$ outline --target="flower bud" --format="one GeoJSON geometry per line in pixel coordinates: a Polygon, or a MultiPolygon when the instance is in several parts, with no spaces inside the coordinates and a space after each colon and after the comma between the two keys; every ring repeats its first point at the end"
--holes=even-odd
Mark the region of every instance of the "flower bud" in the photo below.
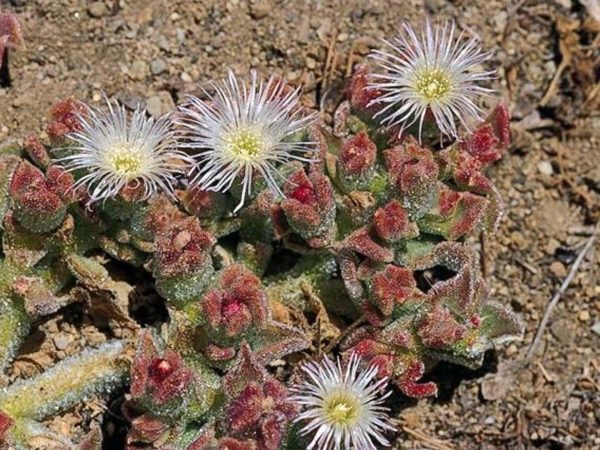
{"type": "MultiPolygon", "coordinates": [[[[285,188],[286,197],[281,204],[281,211],[290,228],[314,248],[319,248],[328,244],[334,235],[335,204],[331,182],[320,172],[312,172],[308,177],[302,169],[291,176],[285,188]]],[[[284,233],[285,224],[280,220],[278,223],[280,232],[284,233]]]]}
{"type": "Polygon", "coordinates": [[[416,225],[410,219],[407,212],[398,201],[392,200],[383,207],[378,209],[374,214],[373,221],[374,228],[379,237],[388,242],[394,243],[402,239],[411,239],[419,235],[419,231],[416,225]]]}
{"type": "Polygon", "coordinates": [[[409,213],[412,219],[416,219],[422,216],[434,206],[436,200],[438,177],[438,167],[430,150],[419,147],[415,140],[411,138],[401,145],[384,151],[386,165],[391,176],[391,180],[398,196],[400,197],[402,205],[409,213]]]}
{"type": "Polygon", "coordinates": [[[411,270],[391,265],[387,265],[384,270],[374,274],[371,280],[371,296],[372,300],[382,313],[387,316],[391,315],[396,305],[401,305],[413,295],[417,286],[411,270]]]}
{"type": "Polygon", "coordinates": [[[441,348],[449,346],[460,340],[466,332],[467,328],[456,321],[448,308],[438,304],[433,307],[420,321],[417,328],[419,336],[426,347],[436,348],[441,348]]]}
{"type": "Polygon", "coordinates": [[[379,262],[390,262],[393,260],[394,254],[392,250],[385,247],[376,242],[366,228],[362,228],[349,235],[342,243],[343,248],[350,249],[357,253],[379,262]]]}
{"type": "Polygon", "coordinates": [[[22,162],[13,173],[9,191],[13,201],[14,214],[19,223],[30,231],[38,233],[45,233],[58,227],[62,222],[66,214],[66,207],[59,196],[50,190],[48,183],[39,169],[26,162],[22,162]]]}
{"type": "Polygon", "coordinates": [[[156,287],[159,293],[169,300],[181,305],[185,302],[200,296],[213,275],[214,269],[212,264],[211,251],[215,241],[213,236],[201,228],[197,218],[192,217],[179,220],[173,223],[155,238],[155,256],[153,273],[156,279],[156,287]]]}
{"type": "Polygon", "coordinates": [[[467,152],[473,156],[484,166],[488,165],[498,160],[502,157],[502,153],[507,149],[510,139],[510,118],[506,106],[499,104],[492,112],[483,124],[479,127],[469,136],[459,143],[461,150],[467,152]]]}
{"type": "Polygon", "coordinates": [[[370,103],[381,95],[378,89],[369,88],[368,69],[366,65],[358,65],[355,70],[348,89],[347,95],[351,103],[353,109],[357,112],[367,112],[371,115],[374,110],[375,110],[373,106],[369,106],[370,103]]]}
{"type": "Polygon", "coordinates": [[[167,413],[172,414],[174,406],[183,405],[186,400],[193,397],[189,390],[193,377],[193,372],[185,366],[180,355],[168,348],[160,356],[150,332],[144,332],[140,339],[140,344],[133,361],[131,369],[131,397],[137,403],[148,408],[156,415],[163,409],[167,413]]]}
{"type": "Polygon", "coordinates": [[[62,145],[67,134],[80,129],[80,121],[77,116],[88,114],[82,104],[73,98],[68,99],[57,103],[51,108],[50,112],[53,120],[48,126],[46,131],[50,138],[51,143],[54,145],[62,145]]]}
{"type": "Polygon", "coordinates": [[[367,186],[372,178],[377,151],[376,145],[371,141],[367,133],[361,131],[355,136],[351,137],[344,142],[341,149],[339,157],[338,164],[340,178],[344,184],[354,189],[358,189],[367,186]]]}
{"type": "Polygon", "coordinates": [[[45,147],[36,135],[33,134],[26,137],[24,141],[24,145],[25,149],[30,157],[38,166],[45,167],[49,165],[50,161],[50,157],[45,147]]]}
{"type": "Polygon", "coordinates": [[[439,235],[444,237],[449,240],[457,240],[473,230],[479,224],[486,213],[490,202],[484,197],[467,192],[458,192],[447,189],[442,189],[439,194],[438,203],[437,214],[433,212],[424,216],[419,222],[421,231],[439,235]]]}
{"type": "Polygon", "coordinates": [[[2,67],[5,52],[10,48],[13,48],[22,45],[23,41],[21,26],[15,15],[7,13],[0,14],[0,67],[2,67]]]}
{"type": "Polygon", "coordinates": [[[260,279],[241,265],[236,264],[226,268],[221,274],[219,282],[221,288],[211,290],[205,294],[200,303],[206,320],[213,333],[222,334],[229,338],[242,334],[251,326],[263,326],[267,319],[268,312],[265,294],[262,290],[260,279]]]}
{"type": "Polygon", "coordinates": [[[247,345],[243,344],[239,363],[226,376],[224,383],[224,388],[229,404],[226,410],[224,421],[231,429],[233,437],[252,435],[257,442],[257,448],[265,450],[277,450],[281,448],[283,437],[289,422],[298,413],[298,407],[288,399],[288,394],[285,386],[269,374],[265,370],[258,362],[247,345]]]}

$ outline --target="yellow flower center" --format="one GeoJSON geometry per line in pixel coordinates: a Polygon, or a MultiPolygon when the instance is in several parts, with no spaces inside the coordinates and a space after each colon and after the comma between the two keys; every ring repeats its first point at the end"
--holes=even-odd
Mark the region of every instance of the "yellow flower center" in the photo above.
{"type": "Polygon", "coordinates": [[[416,91],[429,102],[443,99],[449,92],[451,85],[449,77],[442,71],[438,69],[433,70],[424,71],[419,75],[417,77],[415,85],[416,91]]]}
{"type": "Polygon", "coordinates": [[[240,128],[231,133],[226,139],[227,144],[231,153],[235,156],[244,159],[254,159],[264,150],[264,141],[261,135],[257,130],[250,128],[240,128]]]}
{"type": "Polygon", "coordinates": [[[360,412],[360,405],[357,399],[353,396],[345,392],[341,392],[339,393],[333,393],[326,398],[324,404],[324,408],[325,414],[329,421],[337,425],[350,426],[356,422],[360,412]]]}
{"type": "Polygon", "coordinates": [[[143,164],[143,160],[139,151],[136,150],[129,147],[122,146],[113,149],[111,152],[110,163],[113,170],[121,175],[133,178],[137,176],[142,168],[143,164]]]}

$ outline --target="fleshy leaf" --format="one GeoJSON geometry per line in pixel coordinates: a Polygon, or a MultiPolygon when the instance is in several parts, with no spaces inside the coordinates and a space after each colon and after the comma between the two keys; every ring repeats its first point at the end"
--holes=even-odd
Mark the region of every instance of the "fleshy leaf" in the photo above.
{"type": "Polygon", "coordinates": [[[521,338],[524,328],[522,321],[511,309],[506,306],[494,301],[488,301],[483,305],[481,315],[481,333],[491,339],[497,344],[521,338]]]}

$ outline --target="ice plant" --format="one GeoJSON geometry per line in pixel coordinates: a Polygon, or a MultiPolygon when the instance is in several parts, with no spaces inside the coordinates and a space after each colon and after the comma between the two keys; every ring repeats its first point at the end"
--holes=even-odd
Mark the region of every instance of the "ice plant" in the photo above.
{"type": "Polygon", "coordinates": [[[0,13],[0,68],[1,68],[5,59],[4,55],[8,53],[8,49],[17,47],[23,44],[23,39],[21,26],[15,15],[8,13],[0,13]]]}
{"type": "Polygon", "coordinates": [[[173,187],[176,182],[176,175],[185,172],[189,157],[175,148],[174,136],[170,117],[166,115],[156,119],[147,117],[145,111],[139,108],[134,111],[132,117],[128,118],[125,107],[107,99],[107,110],[85,105],[82,111],[76,113],[76,128],[65,136],[70,143],[54,150],[60,155],[54,162],[64,165],[68,171],[77,172],[79,176],[73,188],[84,186],[89,194],[89,203],[114,197],[127,186],[139,192],[139,199],[146,199],[160,191],[173,197],[173,187]]]}
{"type": "Polygon", "coordinates": [[[353,353],[344,369],[340,360],[336,363],[326,357],[320,363],[314,362],[307,363],[301,368],[308,378],[303,382],[291,388],[291,400],[304,408],[295,421],[308,421],[300,433],[314,435],[308,450],[315,448],[321,450],[345,450],[352,449],[377,450],[377,445],[390,445],[384,434],[394,430],[387,413],[388,409],[381,405],[391,392],[383,393],[387,382],[387,378],[376,378],[378,367],[372,366],[362,369],[360,358],[353,353]]]}
{"type": "MultiPolygon", "coordinates": [[[[371,76],[366,65],[358,67],[330,128],[298,104],[298,93],[274,77],[262,82],[254,72],[247,84],[230,75],[205,102],[193,97],[176,113],[182,144],[195,153],[197,165],[190,187],[174,183],[191,158],[175,147],[168,117],[148,120],[139,109],[129,119],[122,107],[111,103],[102,111],[69,98],[53,107],[47,133],[51,145],[33,134],[22,143],[0,148],[0,367],[3,371],[26,346],[22,345],[34,328],[72,302],[98,331],[116,340],[65,359],[25,382],[17,369],[1,375],[0,436],[20,450],[48,437],[68,449],[76,445],[38,422],[85,400],[88,395],[110,395],[131,373],[121,412],[129,422],[126,448],[186,450],[277,450],[281,449],[366,450],[389,446],[394,430],[384,405],[387,379],[409,398],[436,396],[438,385],[422,377],[441,360],[478,369],[488,349],[519,336],[523,326],[509,308],[490,299],[477,254],[466,237],[477,230],[494,230],[503,211],[500,195],[484,171],[506,151],[510,140],[508,110],[500,104],[470,131],[455,121],[477,119],[476,97],[484,91],[469,87],[491,76],[469,65],[483,56],[474,40],[456,37],[452,24],[439,28],[426,25],[420,36],[409,28],[393,48],[399,53],[380,60],[384,66],[426,70],[412,98],[404,85],[394,94],[387,80],[371,76]],[[331,342],[342,359],[308,363],[303,369],[304,378],[290,395],[288,387],[299,350],[311,355],[318,342],[331,342]],[[440,131],[458,138],[445,148],[429,149],[431,122],[441,116],[440,131]],[[48,151],[52,147],[60,164],[52,164],[48,151]],[[101,208],[86,208],[87,203],[101,200],[101,208]],[[457,60],[465,71],[451,70],[457,60]],[[419,104],[417,94],[431,99],[419,104]]],[[[103,437],[95,432],[79,448],[96,448],[103,437]]],[[[68,325],[73,332],[80,321],[68,325]]]]}
{"type": "Polygon", "coordinates": [[[283,196],[277,178],[285,179],[278,166],[292,160],[310,162],[313,144],[301,136],[317,117],[316,113],[304,114],[299,103],[299,89],[293,90],[273,75],[266,83],[252,70],[249,85],[237,79],[233,72],[229,71],[227,78],[218,84],[214,83],[215,94],[205,101],[193,96],[188,96],[188,104],[180,107],[177,121],[182,128],[182,136],[187,142],[182,146],[199,151],[196,156],[198,165],[191,184],[205,190],[223,192],[229,191],[238,179],[241,186],[240,201],[235,211],[242,207],[247,197],[251,195],[253,178],[257,173],[272,191],[283,196]]]}
{"type": "Polygon", "coordinates": [[[474,125],[482,120],[482,111],[477,103],[482,95],[487,94],[492,91],[480,84],[493,78],[494,72],[483,70],[480,65],[490,58],[490,54],[483,52],[476,37],[465,37],[463,33],[457,33],[454,23],[448,22],[443,25],[432,25],[428,21],[421,30],[415,30],[408,23],[404,23],[400,35],[390,41],[384,41],[387,49],[373,51],[372,58],[378,62],[379,68],[370,76],[374,79],[369,85],[369,89],[380,91],[380,95],[371,100],[370,105],[379,105],[383,107],[374,115],[389,127],[400,127],[400,134],[418,121],[418,135],[420,141],[425,121],[430,114],[433,118],[441,133],[455,139],[458,135],[457,121],[461,123],[466,130],[471,130],[474,125]]]}

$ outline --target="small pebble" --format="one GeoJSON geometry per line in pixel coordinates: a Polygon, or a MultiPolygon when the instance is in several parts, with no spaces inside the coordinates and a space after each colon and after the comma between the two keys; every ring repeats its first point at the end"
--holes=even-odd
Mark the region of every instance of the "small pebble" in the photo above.
{"type": "Polygon", "coordinates": [[[271,7],[266,1],[258,0],[258,1],[250,5],[250,14],[253,19],[259,20],[265,17],[269,14],[271,7]]]}
{"type": "Polygon", "coordinates": [[[563,278],[565,277],[567,272],[565,267],[562,263],[558,261],[554,261],[550,266],[549,271],[558,278],[563,278]]]}
{"type": "MultiPolygon", "coordinates": [[[[555,0],[556,2],[566,9],[570,11],[572,7],[572,1],[570,0],[555,0]]],[[[582,3],[584,3],[583,1],[582,3]]]]}
{"type": "Polygon", "coordinates": [[[14,108],[18,108],[21,106],[25,105],[27,102],[27,95],[24,94],[15,98],[12,103],[12,105],[14,108]]]}
{"type": "Polygon", "coordinates": [[[300,77],[300,73],[297,71],[291,71],[287,73],[287,78],[289,82],[293,82],[297,81],[300,77]]]}
{"type": "Polygon", "coordinates": [[[65,350],[67,347],[71,339],[70,339],[69,335],[63,334],[59,334],[52,337],[55,346],[57,350],[65,350]]]}
{"type": "Polygon", "coordinates": [[[357,22],[361,20],[364,16],[365,15],[365,11],[362,9],[358,9],[351,12],[351,17],[353,22],[357,22]]]}
{"type": "Polygon", "coordinates": [[[168,91],[159,91],[154,95],[148,98],[146,105],[146,111],[154,117],[158,117],[164,114],[175,107],[172,97],[168,91]]]}
{"type": "Polygon", "coordinates": [[[300,21],[297,28],[296,39],[299,43],[307,44],[310,40],[310,35],[311,31],[309,18],[305,15],[300,21]]]}
{"type": "Polygon", "coordinates": [[[446,2],[445,0],[425,0],[425,6],[429,13],[436,13],[440,11],[442,9],[446,2]]]}
{"type": "Polygon", "coordinates": [[[510,344],[506,351],[507,356],[511,356],[517,353],[518,351],[518,349],[516,345],[514,344],[510,344]]]}
{"type": "Polygon", "coordinates": [[[146,78],[147,72],[147,63],[141,60],[136,60],[132,65],[129,72],[130,77],[135,80],[142,80],[146,78]]]}
{"type": "Polygon", "coordinates": [[[49,334],[53,334],[58,332],[58,327],[56,322],[54,321],[50,321],[52,322],[48,322],[47,327],[47,331],[49,334]]]}
{"type": "Polygon", "coordinates": [[[583,322],[586,322],[590,320],[590,315],[589,311],[585,310],[581,310],[578,315],[578,319],[583,322]]]}
{"type": "Polygon", "coordinates": [[[546,244],[545,247],[546,254],[553,255],[560,246],[560,242],[553,238],[550,238],[546,244]]]}
{"type": "Polygon", "coordinates": [[[319,39],[323,42],[327,42],[327,40],[332,30],[332,24],[331,19],[327,18],[324,18],[318,27],[317,31],[317,35],[319,39]]]}
{"type": "Polygon", "coordinates": [[[309,57],[307,57],[305,61],[306,67],[310,70],[314,70],[316,67],[316,62],[313,58],[309,57]]]}
{"type": "Polygon", "coordinates": [[[554,173],[553,168],[551,163],[547,161],[542,161],[538,163],[537,167],[539,172],[544,175],[549,176],[553,175],[554,173]]]}
{"type": "Polygon", "coordinates": [[[564,319],[558,319],[549,326],[550,330],[553,336],[562,344],[566,346],[570,345],[574,338],[573,331],[568,320],[564,319]]]}
{"type": "Polygon", "coordinates": [[[180,76],[183,82],[189,83],[193,81],[191,77],[188,73],[184,72],[180,76]]]}
{"type": "Polygon", "coordinates": [[[495,29],[498,33],[503,31],[506,27],[506,26],[508,19],[508,13],[505,11],[500,11],[499,13],[492,17],[492,21],[495,29]]]}
{"type": "Polygon", "coordinates": [[[100,1],[95,1],[97,2],[92,2],[88,7],[88,12],[91,17],[95,18],[99,18],[103,17],[108,14],[108,9],[104,3],[100,1]]]}
{"type": "Polygon", "coordinates": [[[159,117],[162,113],[162,101],[160,97],[158,96],[153,96],[149,98],[148,99],[146,103],[146,108],[149,114],[153,116],[154,117],[159,117]]]}
{"type": "Polygon", "coordinates": [[[177,40],[179,43],[183,43],[185,40],[186,39],[185,32],[184,30],[180,28],[176,28],[176,36],[177,40]]]}
{"type": "Polygon", "coordinates": [[[597,320],[593,325],[591,328],[592,332],[600,336],[600,321],[597,320]]]}
{"type": "Polygon", "coordinates": [[[151,62],[151,64],[150,68],[153,75],[159,75],[165,71],[167,66],[166,67],[166,62],[162,59],[156,59],[151,62]]]}
{"type": "Polygon", "coordinates": [[[126,108],[133,111],[138,108],[144,108],[145,104],[144,100],[140,97],[135,95],[127,94],[120,94],[118,99],[126,108]]]}

